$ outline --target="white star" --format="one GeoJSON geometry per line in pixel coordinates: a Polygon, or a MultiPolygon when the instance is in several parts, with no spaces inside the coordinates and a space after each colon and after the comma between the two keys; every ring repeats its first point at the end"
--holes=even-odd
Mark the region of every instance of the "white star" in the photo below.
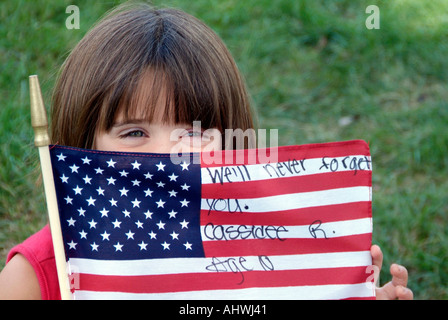
{"type": "Polygon", "coordinates": [[[126,234],[128,241],[130,239],[134,239],[134,237],[132,237],[136,234],[132,232],[131,231],[130,229],[128,233],[126,233],[126,234]]]}
{"type": "Polygon", "coordinates": [[[152,231],[149,233],[147,234],[149,235],[151,239],[156,239],[156,235],[158,235],[152,231]]]}
{"type": "Polygon", "coordinates": [[[160,244],[163,246],[163,250],[170,250],[170,247],[169,249],[170,244],[165,241],[165,242],[160,244]]]}
{"type": "Polygon", "coordinates": [[[108,165],[108,167],[113,167],[114,169],[114,167],[116,163],[116,162],[111,159],[105,163],[109,164],[108,165]]]}
{"type": "Polygon", "coordinates": [[[83,188],[80,188],[77,184],[76,188],[73,188],[73,189],[75,193],[75,195],[77,194],[81,195],[82,194],[81,190],[82,192],[83,188]]]}
{"type": "Polygon", "coordinates": [[[88,202],[88,206],[92,206],[90,205],[94,206],[95,204],[96,199],[93,199],[91,195],[90,198],[85,200],[88,202]]]}
{"type": "Polygon", "coordinates": [[[168,192],[171,198],[172,197],[176,197],[177,193],[177,192],[173,190],[168,192]]]}
{"type": "Polygon", "coordinates": [[[146,217],[146,219],[152,219],[152,215],[153,213],[148,210],[145,212],[144,213],[146,217]]]}
{"type": "Polygon", "coordinates": [[[187,190],[191,187],[185,183],[183,183],[185,184],[181,186],[182,190],[184,190],[189,191],[187,190]]]}
{"type": "Polygon", "coordinates": [[[148,172],[149,173],[144,174],[146,180],[147,179],[152,179],[152,177],[153,175],[148,172]]]}
{"type": "Polygon", "coordinates": [[[134,187],[135,186],[140,186],[141,181],[140,181],[136,179],[132,181],[134,187]]]}
{"type": "Polygon", "coordinates": [[[98,174],[102,174],[104,170],[99,167],[95,169],[94,169],[97,175],[98,174]]]}
{"type": "Polygon", "coordinates": [[[145,195],[145,197],[152,197],[152,195],[153,191],[151,191],[148,187],[148,189],[144,191],[145,195]]]}
{"type": "Polygon", "coordinates": [[[60,178],[62,181],[62,183],[68,183],[68,181],[69,177],[66,177],[64,173],[60,178]]]}
{"type": "Polygon", "coordinates": [[[137,225],[137,228],[142,228],[143,230],[143,223],[138,220],[138,221],[134,223],[137,225]]]}
{"type": "Polygon", "coordinates": [[[96,222],[92,219],[93,220],[87,223],[90,225],[90,229],[95,228],[96,230],[96,226],[97,222],[96,222]]]}
{"type": "Polygon", "coordinates": [[[179,234],[174,232],[174,231],[169,235],[172,237],[172,241],[173,240],[177,239],[178,241],[178,238],[179,234]]]}
{"type": "Polygon", "coordinates": [[[87,239],[87,234],[83,229],[80,233],[79,231],[80,237],[82,239],[87,239]]]}
{"type": "Polygon", "coordinates": [[[107,210],[103,207],[103,209],[99,212],[101,213],[101,217],[108,217],[108,215],[109,211],[107,210]]]}
{"type": "Polygon", "coordinates": [[[158,169],[158,171],[164,171],[164,167],[167,165],[164,165],[161,161],[160,163],[156,165],[158,169]]]}
{"type": "Polygon", "coordinates": [[[121,245],[118,241],[116,245],[112,245],[115,247],[116,251],[116,252],[121,251],[122,253],[122,249],[123,245],[121,245]]]}
{"type": "Polygon", "coordinates": [[[183,201],[180,201],[181,205],[181,207],[188,207],[188,203],[191,201],[187,201],[185,198],[183,201]]]}
{"type": "Polygon", "coordinates": [[[163,188],[165,184],[166,183],[164,183],[161,181],[156,183],[158,187],[162,187],[163,188]]]}
{"type": "Polygon", "coordinates": [[[158,205],[158,209],[160,207],[164,208],[164,206],[165,202],[161,199],[157,202],[155,203],[158,205]]]}
{"type": "Polygon", "coordinates": [[[95,190],[98,192],[98,195],[104,195],[104,191],[106,191],[100,187],[97,187],[99,188],[95,190]]]}
{"type": "Polygon", "coordinates": [[[186,250],[192,250],[192,243],[191,245],[188,241],[184,244],[183,244],[186,248],[186,250]]]}
{"type": "Polygon", "coordinates": [[[83,179],[86,185],[87,184],[91,184],[91,182],[92,178],[88,177],[88,175],[86,175],[83,179]]]}
{"type": "Polygon", "coordinates": [[[128,190],[124,187],[120,190],[119,191],[121,194],[121,196],[127,196],[127,192],[130,190],[128,190]]]}
{"type": "Polygon", "coordinates": [[[91,243],[92,251],[98,251],[98,249],[99,245],[98,245],[94,242],[92,245],[91,243]]]}
{"type": "Polygon", "coordinates": [[[125,210],[121,212],[126,216],[124,217],[130,217],[130,213],[132,212],[130,212],[125,209],[125,210]]]}
{"type": "Polygon", "coordinates": [[[175,218],[177,213],[177,212],[174,211],[174,210],[170,210],[172,211],[168,213],[170,217],[170,219],[173,218],[175,218]]]}
{"type": "Polygon", "coordinates": [[[112,223],[114,226],[114,230],[116,228],[120,228],[121,222],[117,219],[113,222],[112,223]]]}
{"type": "Polygon", "coordinates": [[[188,226],[189,222],[186,222],[185,219],[181,222],[180,223],[182,227],[183,230],[185,228],[188,229],[188,226]]]}
{"type": "Polygon", "coordinates": [[[73,239],[70,243],[67,243],[68,246],[69,244],[69,249],[73,249],[76,250],[76,247],[77,243],[74,243],[73,239]]]}
{"type": "Polygon", "coordinates": [[[89,165],[92,160],[90,159],[86,156],[85,158],[81,159],[83,162],[83,164],[88,164],[89,165]]]}
{"type": "Polygon", "coordinates": [[[112,199],[108,201],[112,204],[110,205],[113,206],[117,207],[117,202],[118,201],[114,200],[114,198],[110,198],[112,199]]]}
{"type": "Polygon", "coordinates": [[[78,208],[79,216],[85,216],[85,212],[87,211],[82,208],[80,208],[79,210],[78,208]]]}
{"type": "Polygon", "coordinates": [[[188,167],[190,164],[185,162],[185,161],[181,164],[180,164],[182,168],[182,171],[187,170],[188,172],[188,167]]]}
{"type": "Polygon", "coordinates": [[[119,172],[121,177],[124,177],[122,176],[127,177],[128,173],[127,171],[123,170],[119,172]]]}
{"type": "Polygon", "coordinates": [[[143,242],[143,240],[141,244],[138,244],[139,247],[140,245],[140,251],[143,250],[147,250],[146,247],[148,244],[143,242]]]}
{"type": "Polygon", "coordinates": [[[75,226],[75,224],[76,220],[75,220],[71,217],[68,221],[67,219],[68,225],[69,226],[75,226]]]}
{"type": "Polygon", "coordinates": [[[135,198],[135,200],[130,202],[133,204],[133,208],[138,207],[139,209],[141,201],[137,200],[137,198],[135,198]]]}
{"type": "Polygon", "coordinates": [[[130,164],[134,167],[132,168],[135,169],[139,170],[139,168],[141,165],[141,163],[137,162],[137,161],[136,159],[134,163],[132,163],[130,164]]]}
{"type": "Polygon", "coordinates": [[[68,167],[72,170],[72,173],[76,172],[77,174],[78,172],[79,167],[74,164],[71,166],[68,167]]]}
{"type": "Polygon", "coordinates": [[[162,223],[161,219],[159,222],[160,223],[155,224],[158,226],[159,230],[162,229],[164,229],[165,223],[162,223]]]}
{"type": "Polygon", "coordinates": [[[103,241],[106,240],[110,241],[108,240],[111,240],[109,238],[110,234],[105,231],[103,234],[100,235],[103,237],[103,241]]]}
{"type": "Polygon", "coordinates": [[[61,153],[62,154],[57,155],[58,161],[65,161],[66,156],[61,153]]]}
{"type": "Polygon", "coordinates": [[[117,180],[112,177],[109,178],[105,180],[107,180],[108,181],[108,185],[113,184],[111,185],[115,185],[115,181],[117,180]]]}
{"type": "Polygon", "coordinates": [[[175,180],[179,177],[177,176],[173,173],[171,174],[173,175],[168,176],[170,179],[170,181],[177,181],[175,180]]]}
{"type": "Polygon", "coordinates": [[[72,201],[73,199],[67,195],[67,197],[63,199],[66,200],[66,204],[72,204],[72,201]]]}

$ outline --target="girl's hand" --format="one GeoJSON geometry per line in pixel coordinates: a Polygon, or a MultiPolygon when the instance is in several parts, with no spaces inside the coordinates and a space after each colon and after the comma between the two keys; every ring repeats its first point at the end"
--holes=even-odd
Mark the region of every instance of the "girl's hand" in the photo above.
{"type": "MultiPolygon", "coordinates": [[[[408,275],[406,268],[397,264],[392,264],[390,268],[390,272],[392,276],[392,280],[384,285],[383,287],[376,288],[376,296],[377,300],[393,300],[397,299],[402,300],[413,300],[413,292],[407,287],[408,275]]],[[[379,271],[375,271],[378,275],[381,270],[383,259],[383,255],[381,250],[379,246],[373,245],[371,248],[371,252],[373,264],[377,269],[379,271]]]]}

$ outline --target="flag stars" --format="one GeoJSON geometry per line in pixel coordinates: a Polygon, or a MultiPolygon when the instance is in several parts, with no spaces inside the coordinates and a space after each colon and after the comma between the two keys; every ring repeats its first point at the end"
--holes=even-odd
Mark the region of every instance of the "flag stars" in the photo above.
{"type": "Polygon", "coordinates": [[[116,200],[113,198],[112,197],[109,201],[112,207],[117,207],[117,200],[116,200]]]}
{"type": "Polygon", "coordinates": [[[69,250],[72,249],[76,250],[76,247],[77,243],[75,243],[72,239],[71,242],[67,243],[68,247],[69,245],[69,250]]]}
{"type": "Polygon", "coordinates": [[[160,223],[155,224],[158,226],[159,230],[164,229],[165,229],[165,223],[162,223],[161,219],[159,222],[160,223]]]}
{"type": "Polygon", "coordinates": [[[90,229],[96,229],[97,222],[93,221],[95,220],[93,219],[89,222],[87,223],[90,225],[90,229]]]}
{"type": "Polygon", "coordinates": [[[116,162],[114,161],[112,160],[114,159],[110,159],[110,160],[106,162],[109,168],[110,167],[115,168],[115,166],[116,162]]]}
{"type": "Polygon", "coordinates": [[[140,205],[141,201],[139,201],[136,197],[135,200],[130,202],[133,204],[133,208],[137,207],[140,208],[140,205]]]}
{"type": "Polygon", "coordinates": [[[87,184],[91,184],[92,177],[91,179],[87,174],[83,179],[86,185],[87,184]]]}
{"type": "Polygon", "coordinates": [[[170,179],[170,181],[177,181],[175,180],[179,177],[173,173],[171,174],[173,175],[168,176],[170,179]]]}
{"type": "Polygon", "coordinates": [[[143,241],[139,244],[137,245],[140,247],[140,251],[144,250],[146,251],[147,249],[146,248],[148,244],[143,242],[143,241]]]}
{"type": "Polygon", "coordinates": [[[82,193],[83,188],[81,188],[77,185],[74,189],[73,187],[73,192],[74,190],[76,196],[78,194],[81,195],[82,193]]]}
{"type": "Polygon", "coordinates": [[[98,249],[99,245],[97,245],[94,241],[91,245],[90,243],[92,250],[93,251],[97,251],[98,253],[98,249]]]}
{"type": "Polygon", "coordinates": [[[88,206],[94,206],[95,204],[96,199],[93,199],[91,195],[90,198],[85,200],[88,202],[88,206]]]}
{"type": "Polygon", "coordinates": [[[99,234],[101,235],[103,239],[101,240],[106,241],[104,240],[110,241],[109,236],[111,235],[105,231],[104,232],[103,234],[99,234]]]}
{"type": "Polygon", "coordinates": [[[74,204],[72,203],[73,199],[74,198],[72,198],[67,195],[64,199],[66,202],[66,204],[74,204]]]}
{"type": "Polygon", "coordinates": [[[182,167],[182,171],[186,170],[188,171],[189,169],[188,168],[190,164],[185,162],[185,161],[179,165],[182,167]]]}
{"type": "Polygon", "coordinates": [[[70,168],[72,173],[76,173],[74,172],[78,173],[78,171],[79,167],[77,166],[75,165],[77,164],[74,164],[71,166],[68,167],[70,168]]]}
{"type": "Polygon", "coordinates": [[[109,178],[105,180],[109,181],[108,182],[108,185],[115,185],[115,181],[117,180],[112,177],[109,178]]]}
{"type": "Polygon", "coordinates": [[[192,250],[192,244],[190,244],[187,240],[187,242],[182,245],[184,245],[186,249],[184,250],[192,250]]]}
{"type": "Polygon", "coordinates": [[[58,161],[62,161],[65,162],[66,155],[65,157],[65,155],[61,153],[62,154],[57,155],[58,161]]]}
{"type": "Polygon", "coordinates": [[[164,167],[167,166],[161,162],[160,163],[155,166],[157,166],[157,170],[160,171],[164,171],[164,167]]]}
{"type": "Polygon", "coordinates": [[[184,228],[188,229],[188,226],[189,222],[185,221],[185,219],[181,222],[180,223],[183,230],[184,228]]]}
{"type": "Polygon", "coordinates": [[[118,219],[117,219],[113,222],[112,223],[114,226],[114,230],[116,228],[120,228],[122,222],[118,221],[118,219]]]}
{"type": "Polygon", "coordinates": [[[72,216],[68,221],[67,219],[68,225],[69,226],[75,226],[76,219],[75,221],[72,216]]]}
{"type": "Polygon", "coordinates": [[[139,169],[141,165],[141,163],[139,163],[136,159],[134,163],[131,163],[131,164],[133,168],[134,169],[140,170],[139,169]]]}
{"type": "Polygon", "coordinates": [[[79,231],[80,237],[80,239],[87,239],[87,234],[83,229],[80,233],[79,231]]]}
{"type": "Polygon", "coordinates": [[[160,244],[163,246],[163,250],[170,250],[170,243],[167,243],[166,241],[160,244]]]}
{"type": "Polygon", "coordinates": [[[156,203],[159,209],[160,207],[163,208],[164,208],[164,204],[167,203],[161,200],[163,199],[160,199],[160,200],[156,202],[156,203]]]}
{"type": "Polygon", "coordinates": [[[121,245],[118,241],[116,245],[112,245],[115,247],[116,252],[120,251],[121,253],[122,251],[122,249],[123,245],[121,245]]]}
{"type": "Polygon", "coordinates": [[[129,232],[124,235],[126,235],[128,240],[130,239],[134,239],[134,237],[135,233],[131,232],[131,230],[129,230],[129,232]]]}
{"type": "Polygon", "coordinates": [[[64,183],[68,183],[68,181],[69,177],[66,177],[64,173],[60,178],[63,184],[64,183]]]}
{"type": "Polygon", "coordinates": [[[187,201],[185,198],[184,200],[180,201],[181,205],[181,207],[188,207],[188,203],[191,201],[187,201]]]}
{"type": "Polygon", "coordinates": [[[90,165],[90,162],[93,161],[86,156],[85,158],[81,159],[83,161],[83,165],[84,164],[90,165]]]}

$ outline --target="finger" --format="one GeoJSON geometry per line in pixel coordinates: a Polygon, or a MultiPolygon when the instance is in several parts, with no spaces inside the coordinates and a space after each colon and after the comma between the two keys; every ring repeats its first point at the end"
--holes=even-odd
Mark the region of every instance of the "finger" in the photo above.
{"type": "Polygon", "coordinates": [[[413,300],[413,291],[408,288],[403,287],[401,286],[397,286],[395,289],[395,291],[396,295],[399,300],[413,300]]]}
{"type": "Polygon", "coordinates": [[[402,266],[397,264],[392,264],[390,268],[390,272],[392,276],[392,284],[397,287],[398,286],[406,287],[407,286],[408,278],[408,273],[405,267],[402,266]]]}
{"type": "Polygon", "coordinates": [[[372,263],[380,270],[381,270],[383,259],[383,255],[381,250],[379,246],[377,245],[372,245],[371,248],[372,263]]]}
{"type": "Polygon", "coordinates": [[[376,299],[379,300],[393,300],[397,298],[395,287],[393,286],[391,282],[386,283],[383,287],[379,288],[376,289],[376,299]]]}

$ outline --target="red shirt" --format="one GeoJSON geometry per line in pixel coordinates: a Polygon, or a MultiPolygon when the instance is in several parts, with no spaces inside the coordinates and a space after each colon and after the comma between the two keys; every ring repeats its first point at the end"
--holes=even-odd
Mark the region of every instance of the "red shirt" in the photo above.
{"type": "Polygon", "coordinates": [[[9,253],[7,259],[7,263],[11,260],[14,255],[18,253],[22,254],[29,262],[33,268],[36,274],[40,287],[42,300],[60,300],[61,298],[57,275],[55,259],[49,225],[46,225],[44,228],[30,237],[21,244],[14,247],[9,253]]]}

